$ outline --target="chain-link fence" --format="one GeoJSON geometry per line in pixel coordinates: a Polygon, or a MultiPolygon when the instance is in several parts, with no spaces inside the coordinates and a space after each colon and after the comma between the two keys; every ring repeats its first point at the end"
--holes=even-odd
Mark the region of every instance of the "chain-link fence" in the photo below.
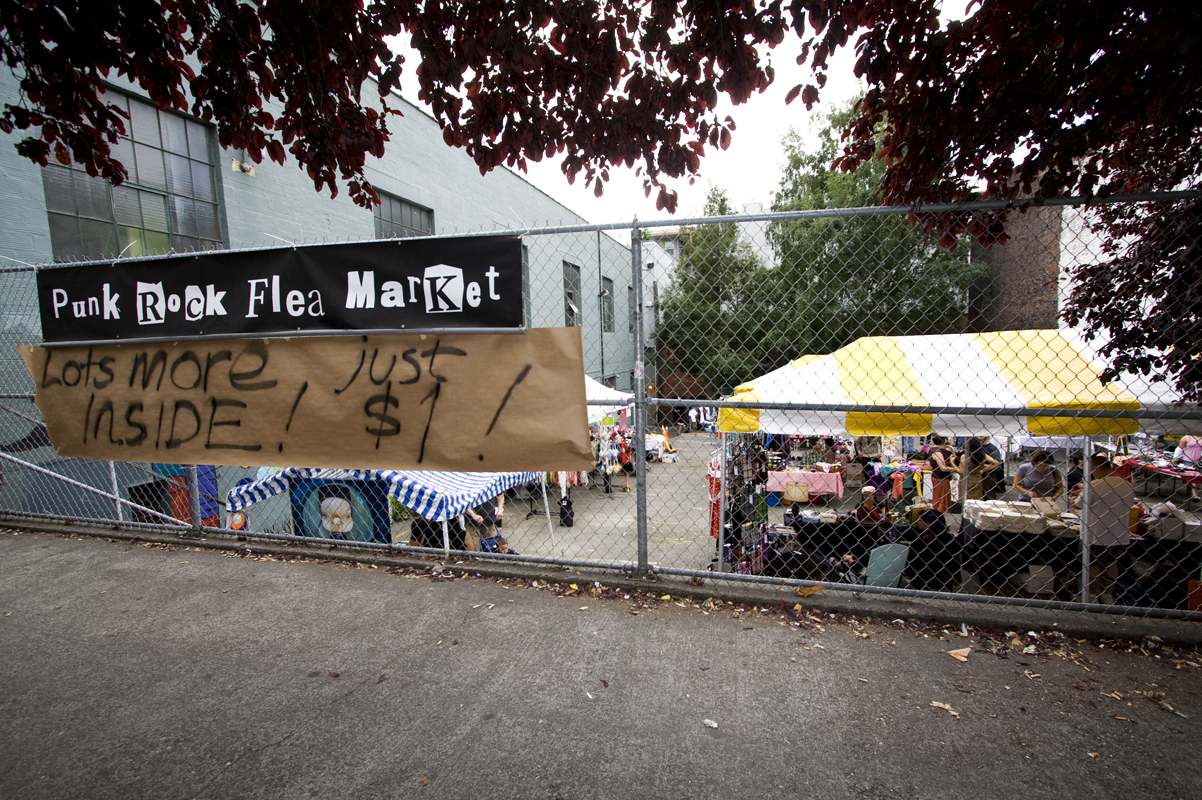
{"type": "MultiPolygon", "coordinates": [[[[282,482],[271,468],[117,464],[60,458],[50,446],[33,401],[32,383],[13,346],[40,340],[33,268],[0,272],[6,304],[0,400],[0,512],[10,516],[209,530],[210,535],[260,536],[367,548],[472,551],[476,556],[611,567],[967,602],[1036,605],[1144,615],[1193,617],[1202,605],[1202,528],[1198,527],[1202,414],[1157,375],[1123,373],[1104,385],[1106,337],[1086,311],[1102,279],[1136,269],[1137,237],[1118,240],[1100,233],[1114,209],[1180,233],[1192,196],[1177,195],[1099,207],[1067,202],[1019,211],[985,204],[928,209],[919,217],[900,209],[837,209],[523,231],[525,321],[529,327],[582,326],[595,469],[525,477],[502,494],[496,529],[476,529],[474,515],[434,522],[391,497],[387,480],[338,480],[337,508],[314,507],[332,479],[297,476],[282,482]],[[938,238],[923,221],[1004,215],[1006,238],[983,247],[982,235],[938,238]],[[230,491],[263,486],[276,477],[276,490],[230,512],[230,491]]],[[[1156,314],[1164,300],[1196,289],[1146,278],[1147,292],[1122,298],[1140,313],[1156,314]]],[[[1198,245],[1191,240],[1167,255],[1168,263],[1198,245]]]]}

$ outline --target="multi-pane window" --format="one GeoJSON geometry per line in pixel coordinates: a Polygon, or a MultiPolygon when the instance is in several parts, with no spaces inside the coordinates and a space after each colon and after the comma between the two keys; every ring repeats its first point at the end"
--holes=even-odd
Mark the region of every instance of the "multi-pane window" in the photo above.
{"type": "Polygon", "coordinates": [[[89,176],[82,168],[52,163],[41,170],[55,261],[141,256],[171,252],[188,252],[223,248],[215,171],[216,150],[211,129],[197,122],[166,112],[139,100],[109,92],[105,99],[129,113],[130,119],[125,122],[126,132],[112,147],[114,157],[125,166],[129,178],[119,187],[106,180],[89,176]]]}
{"type": "Polygon", "coordinates": [[[614,287],[612,279],[606,278],[602,278],[601,285],[602,289],[601,294],[601,311],[602,331],[606,333],[612,333],[615,329],[615,306],[613,294],[614,287]]]}
{"type": "Polygon", "coordinates": [[[379,191],[380,203],[374,207],[375,237],[379,239],[402,238],[430,235],[434,233],[433,211],[416,205],[406,200],[379,191]]]}
{"type": "Polygon", "coordinates": [[[563,265],[563,275],[565,322],[565,327],[573,327],[581,324],[580,300],[581,290],[581,268],[565,261],[563,265]]]}

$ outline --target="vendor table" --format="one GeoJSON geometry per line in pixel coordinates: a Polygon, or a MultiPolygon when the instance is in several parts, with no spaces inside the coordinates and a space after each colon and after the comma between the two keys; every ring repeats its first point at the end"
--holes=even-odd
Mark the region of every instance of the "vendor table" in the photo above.
{"type": "Polygon", "coordinates": [[[1129,460],[1115,467],[1115,474],[1131,482],[1137,473],[1145,480],[1145,490],[1147,479],[1153,475],[1157,476],[1157,491],[1159,492],[1160,482],[1165,476],[1180,480],[1187,485],[1202,485],[1202,472],[1195,470],[1176,471],[1133,460],[1129,460]]]}
{"type": "MultiPolygon", "coordinates": [[[[1004,586],[1010,578],[1033,564],[1051,567],[1060,585],[1070,576],[1076,581],[1080,574],[1081,550],[1079,531],[1074,527],[1041,533],[1024,533],[980,530],[965,518],[960,527],[960,541],[963,547],[965,565],[999,587],[1004,586]]],[[[1114,599],[1121,605],[1183,609],[1187,608],[1188,582],[1202,570],[1202,543],[1164,539],[1148,535],[1133,538],[1130,544],[1117,550],[1121,553],[1122,575],[1120,579],[1121,593],[1114,599]],[[1151,566],[1150,572],[1137,582],[1129,567],[1138,560],[1151,566]]]]}
{"type": "Polygon", "coordinates": [[[796,534],[790,546],[780,539],[764,562],[764,574],[768,576],[840,582],[846,569],[843,557],[849,554],[855,558],[854,565],[859,568],[866,566],[872,549],[881,543],[903,542],[909,546],[904,573],[908,588],[931,591],[954,591],[960,572],[960,542],[953,534],[927,534],[907,525],[884,522],[860,522],[850,518],[843,518],[833,524],[803,520],[794,523],[796,534]]]}
{"type": "Polygon", "coordinates": [[[980,530],[967,518],[961,521],[960,538],[964,551],[965,564],[999,587],[1005,585],[1011,577],[1033,564],[1052,567],[1058,575],[1080,569],[1080,542],[1078,530],[1071,528],[1040,533],[995,531],[980,530]]]}
{"type": "Polygon", "coordinates": [[[837,494],[841,499],[844,495],[843,477],[841,473],[835,473],[800,471],[769,471],[765,490],[771,492],[783,492],[788,482],[808,484],[808,493],[812,495],[837,494]]]}

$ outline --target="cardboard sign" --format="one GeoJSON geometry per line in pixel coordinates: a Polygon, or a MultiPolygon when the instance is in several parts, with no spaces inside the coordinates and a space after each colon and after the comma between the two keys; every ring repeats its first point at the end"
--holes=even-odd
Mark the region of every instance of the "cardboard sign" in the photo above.
{"type": "Polygon", "coordinates": [[[580,328],[530,329],[525,335],[359,336],[200,341],[162,344],[19,348],[36,386],[36,403],[46,422],[50,439],[61,455],[91,459],[164,463],[483,471],[582,470],[591,467],[580,328]]]}
{"type": "Polygon", "coordinates": [[[182,254],[139,261],[39,270],[37,278],[43,337],[47,343],[67,343],[277,335],[322,334],[334,331],[392,332],[519,328],[522,323],[522,256],[520,236],[429,238],[257,250],[182,254]]]}

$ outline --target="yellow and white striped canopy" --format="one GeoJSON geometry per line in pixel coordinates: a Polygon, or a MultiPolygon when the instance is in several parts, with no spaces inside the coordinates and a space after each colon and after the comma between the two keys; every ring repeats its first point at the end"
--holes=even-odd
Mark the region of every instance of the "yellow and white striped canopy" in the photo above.
{"type": "MultiPolygon", "coordinates": [[[[1098,364],[1073,341],[1074,335],[1054,329],[947,335],[861,338],[829,355],[806,355],[779,369],[736,387],[730,401],[827,405],[919,406],[997,409],[1078,409],[1139,410],[1139,400],[1116,383],[1102,385],[1098,364]]],[[[991,415],[720,409],[720,431],[812,435],[830,434],[867,435],[922,435],[935,432],[953,435],[1095,435],[1133,433],[1140,429],[1135,418],[1078,418],[1070,416],[991,415]]]]}

